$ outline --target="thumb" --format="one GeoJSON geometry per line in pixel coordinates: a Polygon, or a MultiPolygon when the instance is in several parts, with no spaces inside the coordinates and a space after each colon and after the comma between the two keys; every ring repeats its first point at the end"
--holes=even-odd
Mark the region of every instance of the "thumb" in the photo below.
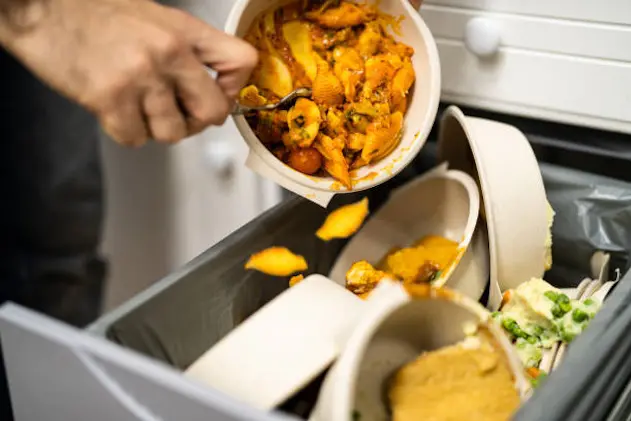
{"type": "Polygon", "coordinates": [[[194,50],[199,60],[207,65],[217,72],[217,82],[228,97],[235,98],[241,89],[247,82],[252,71],[258,63],[258,54],[255,48],[245,41],[230,35],[200,22],[203,26],[199,31],[194,43],[194,50]]]}

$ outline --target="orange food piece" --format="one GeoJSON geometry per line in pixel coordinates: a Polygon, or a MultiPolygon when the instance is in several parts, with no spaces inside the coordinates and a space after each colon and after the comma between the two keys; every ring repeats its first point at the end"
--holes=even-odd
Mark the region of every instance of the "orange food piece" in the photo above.
{"type": "Polygon", "coordinates": [[[290,278],[289,282],[289,286],[292,287],[294,286],[303,280],[304,280],[304,275],[300,274],[298,275],[296,275],[290,278]]]}

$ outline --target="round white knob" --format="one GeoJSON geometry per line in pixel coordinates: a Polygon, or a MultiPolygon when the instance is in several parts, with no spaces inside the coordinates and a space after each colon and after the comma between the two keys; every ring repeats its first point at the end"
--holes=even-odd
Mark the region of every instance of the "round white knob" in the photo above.
{"type": "Polygon", "coordinates": [[[467,24],[465,31],[465,43],[468,49],[474,54],[480,57],[487,57],[493,55],[498,51],[501,39],[500,30],[497,24],[488,18],[477,17],[470,20],[467,24]]]}

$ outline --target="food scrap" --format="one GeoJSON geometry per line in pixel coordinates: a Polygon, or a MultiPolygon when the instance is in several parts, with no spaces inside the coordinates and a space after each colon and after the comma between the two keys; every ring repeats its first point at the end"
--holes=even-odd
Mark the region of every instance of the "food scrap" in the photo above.
{"type": "Polygon", "coordinates": [[[346,0],[300,0],[265,12],[257,18],[244,38],[259,51],[260,61],[253,73],[247,86],[240,91],[239,100],[245,105],[257,106],[276,102],[295,89],[305,87],[312,88],[312,98],[300,98],[289,108],[248,113],[246,119],[262,143],[280,160],[295,170],[310,175],[330,175],[347,188],[352,188],[351,170],[375,163],[391,153],[399,143],[403,127],[403,117],[408,107],[408,93],[417,78],[412,64],[413,48],[396,41],[389,32],[397,25],[396,19],[380,12],[375,5],[361,4],[346,0]]]}
{"type": "Polygon", "coordinates": [[[494,317],[500,324],[513,342],[520,358],[526,367],[539,367],[545,349],[551,349],[556,343],[569,343],[584,330],[600,308],[600,304],[597,300],[589,298],[583,301],[571,299],[561,291],[541,279],[533,278],[505,295],[505,303],[499,312],[494,313],[494,317]]]}
{"type": "Polygon", "coordinates": [[[327,241],[338,238],[347,238],[357,232],[368,215],[369,211],[368,202],[368,198],[364,198],[360,201],[349,205],[343,206],[335,210],[328,215],[323,224],[316,232],[316,236],[322,240],[327,241]]]}
{"type": "Polygon", "coordinates": [[[290,278],[289,282],[289,286],[292,287],[294,286],[303,280],[304,280],[304,275],[300,274],[298,275],[296,275],[290,278]]]}
{"type": "Polygon", "coordinates": [[[424,353],[415,360],[407,364],[397,372],[389,390],[389,398],[393,421],[413,421],[422,420],[451,421],[473,419],[484,421],[508,421],[520,405],[520,398],[515,386],[514,378],[506,361],[492,343],[481,335],[474,335],[455,345],[424,353]]]}
{"type": "Polygon", "coordinates": [[[282,277],[294,275],[294,273],[306,270],[308,267],[307,263],[303,256],[297,255],[293,253],[288,249],[284,247],[272,247],[253,254],[245,265],[245,269],[253,269],[269,275],[282,277]]]}
{"type": "Polygon", "coordinates": [[[385,278],[397,280],[406,284],[425,284],[433,282],[441,277],[444,271],[456,262],[460,252],[459,244],[451,240],[438,236],[427,236],[412,246],[393,250],[385,256],[379,264],[375,267],[367,261],[359,261],[354,263],[346,274],[346,286],[350,291],[363,298],[367,297],[370,292],[385,278]]]}

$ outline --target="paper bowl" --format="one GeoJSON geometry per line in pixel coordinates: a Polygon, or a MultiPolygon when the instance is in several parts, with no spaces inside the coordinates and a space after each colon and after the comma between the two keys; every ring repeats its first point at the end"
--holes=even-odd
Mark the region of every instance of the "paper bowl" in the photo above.
{"type": "Polygon", "coordinates": [[[546,248],[545,244],[548,230],[547,201],[543,181],[535,155],[526,137],[513,126],[484,119],[465,116],[459,108],[451,106],[444,113],[440,124],[438,152],[440,160],[448,162],[449,168],[466,172],[477,180],[481,193],[481,211],[487,223],[490,251],[490,270],[492,283],[497,283],[502,291],[513,288],[534,277],[541,278],[544,272],[546,248]]]}
{"type": "MultiPolygon", "coordinates": [[[[398,174],[419,153],[429,134],[436,116],[440,94],[440,66],[436,44],[429,30],[417,11],[412,8],[407,0],[379,0],[379,10],[392,15],[404,17],[400,25],[401,35],[396,37],[414,48],[415,52],[412,60],[416,75],[416,82],[410,91],[409,104],[405,119],[402,138],[396,149],[389,155],[375,164],[364,167],[354,173],[353,179],[355,183],[352,190],[341,188],[340,183],[330,177],[315,177],[306,175],[294,170],[277,159],[258,139],[243,116],[234,116],[235,124],[249,147],[249,152],[246,162],[247,166],[262,176],[270,179],[299,195],[326,207],[334,194],[355,192],[371,188],[384,182],[398,174]]],[[[273,6],[289,2],[280,0],[237,0],[234,5],[226,24],[226,33],[243,36],[259,14],[273,6]]],[[[369,0],[370,4],[377,0],[369,0]]]]}
{"type": "Polygon", "coordinates": [[[480,298],[488,281],[488,250],[484,236],[477,236],[474,247],[470,247],[479,213],[479,193],[474,180],[464,172],[451,170],[447,172],[444,167],[438,167],[393,191],[387,201],[349,242],[340,254],[329,275],[330,279],[342,285],[346,283],[346,273],[353,263],[363,259],[374,265],[395,247],[409,246],[427,235],[438,235],[459,243],[461,254],[458,261],[445,270],[439,279],[434,282],[435,286],[451,285],[476,300],[480,298]]]}
{"type": "Polygon", "coordinates": [[[529,396],[531,388],[524,375],[524,371],[514,349],[505,336],[491,319],[490,314],[477,303],[459,294],[422,287],[427,293],[411,298],[400,284],[384,283],[374,292],[381,295],[381,306],[371,306],[353,332],[344,350],[325,379],[311,421],[349,421],[349,415],[356,411],[360,413],[362,421],[385,421],[389,419],[384,402],[384,384],[397,369],[419,356],[422,352],[434,350],[457,343],[465,338],[464,325],[469,324],[481,326],[492,339],[497,351],[503,355],[515,379],[515,387],[523,401],[529,396]]]}
{"type": "Polygon", "coordinates": [[[258,409],[269,410],[282,403],[320,374],[337,358],[366,303],[344,288],[320,275],[311,275],[295,286],[285,291],[246,320],[205,353],[186,370],[186,376],[214,388],[258,409]]]}

